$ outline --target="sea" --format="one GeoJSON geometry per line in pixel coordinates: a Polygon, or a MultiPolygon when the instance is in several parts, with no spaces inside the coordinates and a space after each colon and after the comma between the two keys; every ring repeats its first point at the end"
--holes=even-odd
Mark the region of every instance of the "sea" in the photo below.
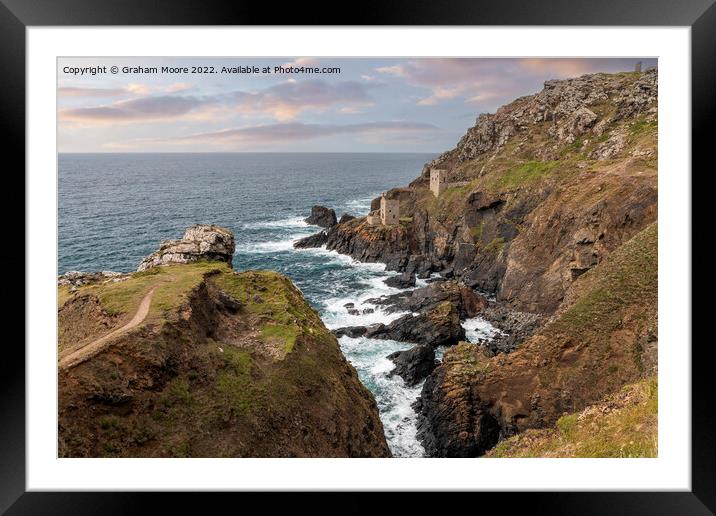
{"type": "MultiPolygon", "coordinates": [[[[199,223],[217,224],[232,229],[237,240],[233,263],[235,270],[268,269],[279,271],[292,279],[329,328],[389,322],[405,313],[388,314],[366,300],[401,291],[385,285],[384,280],[395,272],[385,271],[384,265],[363,263],[324,248],[299,250],[292,247],[294,241],[321,229],[304,222],[314,204],[334,208],[339,218],[344,212],[356,216],[367,215],[371,200],[390,188],[407,185],[435,155],[416,153],[242,153],[104,154],[59,154],[58,159],[58,274],[70,271],[135,271],[142,258],[156,249],[163,240],[180,238],[187,227],[199,223]],[[374,312],[350,316],[345,305],[353,302],[358,309],[372,308],[374,312]]],[[[386,340],[342,337],[339,341],[343,353],[359,374],[360,380],[375,396],[389,446],[395,457],[422,457],[425,451],[416,437],[416,413],[412,407],[423,385],[409,387],[399,376],[389,376],[394,364],[386,358],[392,352],[411,348],[412,344],[386,340]]],[[[469,341],[491,338],[500,331],[478,317],[464,322],[469,341]]],[[[417,288],[426,282],[418,280],[417,288]]]]}

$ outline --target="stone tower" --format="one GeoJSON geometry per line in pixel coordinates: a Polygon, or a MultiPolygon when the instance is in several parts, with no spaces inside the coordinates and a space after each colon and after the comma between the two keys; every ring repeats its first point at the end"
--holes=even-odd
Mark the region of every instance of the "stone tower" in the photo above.
{"type": "Polygon", "coordinates": [[[399,200],[395,199],[389,199],[383,194],[381,195],[380,210],[380,218],[383,225],[394,225],[399,223],[399,200]]]}
{"type": "Polygon", "coordinates": [[[640,73],[642,70],[642,61],[638,61],[635,65],[635,72],[640,73]]]}
{"type": "Polygon", "coordinates": [[[443,169],[430,169],[430,189],[437,198],[446,190],[448,185],[447,180],[447,170],[443,169]]]}

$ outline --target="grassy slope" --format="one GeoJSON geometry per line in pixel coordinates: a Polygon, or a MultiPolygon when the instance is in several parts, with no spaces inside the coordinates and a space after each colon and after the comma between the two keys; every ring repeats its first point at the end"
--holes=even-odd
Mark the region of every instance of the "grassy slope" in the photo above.
{"type": "Polygon", "coordinates": [[[376,435],[361,444],[360,439],[326,431],[325,425],[351,424],[362,429],[374,403],[342,356],[335,339],[289,279],[272,271],[235,272],[224,264],[213,262],[166,266],[135,274],[127,281],[81,287],[76,293],[60,292],[60,303],[85,294],[94,294],[107,312],[131,318],[145,292],[158,285],[150,313],[142,325],[99,355],[62,376],[60,386],[61,456],[260,456],[346,454],[347,439],[353,439],[356,454],[387,454],[376,412],[371,431],[376,435]],[[193,301],[193,321],[185,320],[190,296],[202,282],[210,283],[241,304],[238,314],[217,314],[215,320],[205,320],[202,306],[214,306],[215,300],[193,301]],[[130,392],[133,408],[101,401],[121,398],[130,392]],[[307,434],[300,441],[294,434],[305,425],[307,434]]]}
{"type": "Polygon", "coordinates": [[[163,321],[188,300],[189,295],[202,281],[205,274],[214,272],[219,273],[212,276],[212,281],[223,290],[246,306],[249,312],[262,322],[261,337],[267,342],[282,346],[286,352],[290,352],[298,335],[303,331],[316,332],[322,327],[318,315],[302,301],[300,293],[288,279],[277,273],[268,271],[250,271],[238,274],[225,264],[214,262],[196,262],[196,263],[158,267],[141,272],[134,273],[129,280],[84,286],[72,295],[64,285],[58,292],[59,307],[75,296],[90,294],[98,297],[104,310],[111,316],[119,316],[120,321],[128,320],[134,315],[142,298],[152,287],[157,286],[145,324],[158,323],[163,321]]]}
{"type": "Polygon", "coordinates": [[[551,429],[528,430],[501,442],[485,456],[494,458],[561,457],[590,458],[656,457],[658,453],[658,390],[656,376],[637,383],[625,386],[620,392],[610,396],[602,402],[591,406],[580,412],[562,416],[551,429]]]}
{"type": "MultiPolygon", "coordinates": [[[[570,144],[565,143],[552,159],[544,160],[539,157],[544,147],[554,145],[555,139],[547,134],[551,122],[541,122],[530,125],[528,131],[514,136],[494,154],[489,153],[461,163],[455,163],[451,171],[455,179],[471,181],[467,186],[449,188],[438,200],[427,189],[417,204],[432,214],[438,214],[441,218],[449,219],[460,213],[469,195],[476,191],[488,192],[495,195],[528,190],[536,190],[543,186],[562,187],[584,180],[584,175],[595,177],[608,172],[615,164],[625,159],[636,149],[648,149],[654,152],[650,157],[630,159],[629,168],[633,171],[655,172],[657,167],[657,122],[645,119],[645,114],[633,119],[611,122],[600,136],[586,134],[570,144]],[[623,132],[627,139],[626,147],[614,159],[598,160],[590,158],[590,154],[614,132],[623,132]]],[[[614,113],[617,107],[612,103],[589,106],[601,119],[614,113]]],[[[638,74],[613,74],[622,77],[628,83],[638,79],[638,74]]],[[[508,198],[508,208],[512,199],[508,198]]]]}

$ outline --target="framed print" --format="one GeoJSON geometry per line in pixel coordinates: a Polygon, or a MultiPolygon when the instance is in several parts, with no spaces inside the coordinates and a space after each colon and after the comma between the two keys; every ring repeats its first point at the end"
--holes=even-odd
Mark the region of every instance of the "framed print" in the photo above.
{"type": "MultiPolygon", "coordinates": [[[[691,340],[691,171],[693,158],[704,157],[713,106],[715,8],[708,2],[653,6],[643,1],[611,11],[585,2],[537,10],[532,5],[449,6],[378,7],[347,25],[324,15],[301,26],[289,15],[179,2],[128,9],[126,5],[5,1],[2,7],[6,146],[24,163],[25,177],[13,189],[25,189],[25,348],[9,347],[20,365],[5,377],[2,508],[10,514],[126,510],[143,491],[372,491],[461,491],[496,497],[529,490],[514,500],[550,513],[710,513],[714,506],[713,454],[703,346],[691,340]]],[[[354,493],[357,509],[370,500],[354,493]]]]}

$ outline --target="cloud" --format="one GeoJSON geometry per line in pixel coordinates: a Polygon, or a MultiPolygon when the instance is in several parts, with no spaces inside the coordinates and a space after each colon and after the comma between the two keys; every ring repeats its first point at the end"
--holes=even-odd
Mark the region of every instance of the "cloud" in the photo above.
{"type": "Polygon", "coordinates": [[[635,59],[593,59],[535,58],[513,59],[427,58],[376,68],[377,73],[403,79],[410,85],[427,89],[430,93],[416,100],[418,105],[428,106],[455,99],[470,103],[487,103],[491,106],[497,106],[506,102],[518,94],[524,94],[525,84],[534,84],[536,88],[546,79],[573,77],[592,72],[630,70],[635,59]]]}
{"type": "Polygon", "coordinates": [[[127,94],[127,90],[123,88],[93,88],[71,87],[60,87],[57,94],[61,97],[113,97],[122,96],[127,94]]]}
{"type": "MultiPolygon", "coordinates": [[[[221,108],[244,114],[257,114],[268,115],[281,122],[293,121],[299,114],[307,110],[322,111],[335,107],[345,112],[373,104],[368,95],[369,85],[353,81],[347,81],[331,83],[320,80],[298,81],[292,79],[257,92],[238,91],[225,94],[202,96],[163,95],[118,101],[108,105],[65,109],[59,111],[60,120],[93,124],[145,122],[150,121],[165,121],[180,118],[206,110],[221,108]]],[[[132,85],[133,91],[144,91],[136,85],[132,85]]],[[[182,91],[179,85],[174,85],[175,91],[182,91]]]]}
{"type": "Polygon", "coordinates": [[[192,85],[188,83],[175,83],[165,86],[157,86],[138,83],[131,83],[126,86],[121,88],[99,88],[77,87],[58,87],[58,95],[61,97],[84,97],[88,98],[105,97],[148,96],[154,92],[167,93],[174,93],[191,89],[192,85]]]}
{"type": "Polygon", "coordinates": [[[385,121],[342,125],[330,124],[282,123],[253,126],[201,133],[166,139],[147,139],[121,143],[114,145],[125,145],[133,143],[138,145],[155,144],[206,144],[227,147],[240,147],[245,144],[267,144],[281,142],[296,142],[347,134],[376,136],[381,134],[393,137],[412,134],[433,132],[439,129],[435,126],[427,123],[400,121],[385,121]]]}
{"type": "Polygon", "coordinates": [[[108,106],[104,106],[81,108],[73,108],[60,110],[59,115],[61,120],[87,123],[128,122],[162,120],[180,117],[203,105],[205,101],[197,97],[179,96],[169,96],[165,95],[127,100],[116,102],[108,106]]]}
{"type": "Polygon", "coordinates": [[[308,80],[304,81],[290,80],[255,93],[238,92],[233,94],[236,111],[244,113],[261,113],[270,115],[279,121],[286,122],[295,119],[301,112],[309,110],[323,111],[335,106],[339,109],[354,108],[373,104],[368,95],[368,85],[353,81],[347,81],[331,83],[320,80],[308,80]]]}

